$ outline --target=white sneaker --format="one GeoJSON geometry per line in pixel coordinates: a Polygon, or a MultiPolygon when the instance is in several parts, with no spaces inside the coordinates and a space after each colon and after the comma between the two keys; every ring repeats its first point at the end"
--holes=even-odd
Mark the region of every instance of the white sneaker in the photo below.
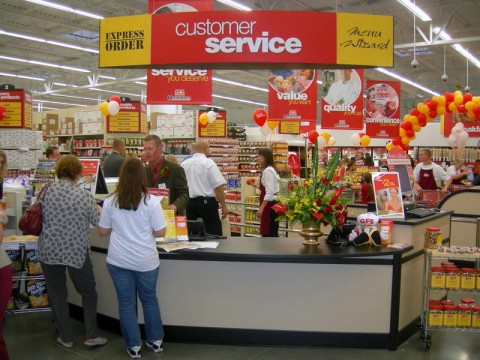
{"type": "Polygon", "coordinates": [[[162,344],[162,340],[158,340],[153,342],[146,341],[146,344],[147,348],[151,349],[153,352],[158,353],[163,351],[162,344]]]}
{"type": "Polygon", "coordinates": [[[130,348],[127,348],[127,352],[132,359],[140,359],[141,357],[141,346],[134,346],[130,348]]]}

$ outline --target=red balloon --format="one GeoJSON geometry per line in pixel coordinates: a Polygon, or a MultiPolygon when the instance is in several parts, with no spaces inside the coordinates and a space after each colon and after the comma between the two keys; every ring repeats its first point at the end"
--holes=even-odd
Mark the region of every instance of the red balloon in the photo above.
{"type": "Polygon", "coordinates": [[[479,105],[475,105],[473,109],[474,110],[472,110],[475,115],[480,115],[480,107],[479,105]]]}
{"type": "Polygon", "coordinates": [[[413,129],[413,128],[405,131],[405,135],[410,138],[412,138],[414,136],[415,132],[413,129]]]}
{"type": "Polygon", "coordinates": [[[413,128],[413,126],[411,122],[408,121],[406,122],[405,123],[404,129],[408,131],[408,130],[412,130],[413,128]]]}
{"type": "Polygon", "coordinates": [[[404,151],[408,151],[410,148],[409,144],[403,144],[403,143],[400,145],[401,147],[404,151]]]}
{"type": "Polygon", "coordinates": [[[310,132],[309,130],[308,137],[309,140],[313,145],[319,136],[319,133],[317,131],[313,130],[311,130],[310,132]]]}
{"type": "Polygon", "coordinates": [[[110,99],[111,101],[115,101],[119,103],[117,104],[121,104],[121,100],[120,97],[116,96],[112,96],[110,99]]]}
{"type": "Polygon", "coordinates": [[[267,120],[267,114],[265,110],[263,109],[256,109],[253,114],[253,118],[256,124],[261,127],[264,125],[267,120]]]}
{"type": "Polygon", "coordinates": [[[421,122],[425,121],[426,123],[426,115],[422,113],[421,112],[418,116],[418,121],[420,125],[421,123],[421,122]]]}
{"type": "Polygon", "coordinates": [[[463,96],[463,104],[466,104],[466,102],[471,101],[472,101],[472,94],[470,93],[465,93],[463,96]]]}
{"type": "Polygon", "coordinates": [[[438,102],[434,100],[432,100],[427,104],[430,110],[436,110],[438,106],[438,102]]]}
{"type": "Polygon", "coordinates": [[[425,127],[427,123],[426,116],[425,119],[420,120],[419,118],[419,124],[421,127],[425,127]]]}
{"type": "Polygon", "coordinates": [[[433,119],[433,118],[437,117],[438,114],[436,110],[431,110],[429,113],[429,117],[433,119]]]}
{"type": "Polygon", "coordinates": [[[419,110],[415,108],[416,109],[412,109],[410,113],[412,116],[418,116],[420,114],[419,110]]]}
{"type": "Polygon", "coordinates": [[[393,145],[398,146],[402,144],[401,139],[400,137],[395,137],[397,138],[393,138],[391,142],[393,145]]]}
{"type": "Polygon", "coordinates": [[[464,104],[459,104],[457,107],[457,111],[460,113],[466,113],[467,110],[466,109],[464,104]]]}
{"type": "Polygon", "coordinates": [[[360,139],[365,135],[367,135],[365,133],[361,132],[357,135],[359,135],[360,139]]]}
{"type": "Polygon", "coordinates": [[[446,92],[443,94],[446,100],[446,102],[447,104],[454,101],[454,94],[449,92],[446,92]]]}

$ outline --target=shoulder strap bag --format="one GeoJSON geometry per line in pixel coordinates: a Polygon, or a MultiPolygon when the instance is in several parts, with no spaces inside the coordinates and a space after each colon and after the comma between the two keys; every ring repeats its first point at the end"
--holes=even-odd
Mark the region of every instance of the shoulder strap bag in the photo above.
{"type": "Polygon", "coordinates": [[[20,219],[19,223],[19,227],[22,232],[27,235],[32,235],[39,236],[42,230],[42,203],[44,200],[46,192],[52,183],[52,181],[43,186],[37,198],[36,203],[27,208],[25,212],[20,219]]]}

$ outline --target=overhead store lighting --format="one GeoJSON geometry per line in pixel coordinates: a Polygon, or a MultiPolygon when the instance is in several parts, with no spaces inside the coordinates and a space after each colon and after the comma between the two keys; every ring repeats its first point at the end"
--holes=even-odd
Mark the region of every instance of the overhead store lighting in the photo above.
{"type": "Polygon", "coordinates": [[[30,76],[24,75],[20,75],[12,74],[8,73],[0,72],[0,76],[11,77],[27,79],[32,80],[40,81],[44,81],[46,80],[41,78],[30,76]]]}
{"type": "Polygon", "coordinates": [[[142,85],[146,86],[148,84],[146,82],[136,81],[134,81],[135,84],[142,85]]]}
{"type": "Polygon", "coordinates": [[[69,84],[54,82],[53,84],[58,86],[67,87],[72,87],[74,88],[79,87],[77,85],[69,84]]]}
{"type": "Polygon", "coordinates": [[[101,92],[105,92],[109,93],[116,94],[139,97],[141,98],[142,96],[141,94],[137,94],[121,92],[117,91],[118,90],[103,89],[91,87],[90,86],[89,90],[92,90],[101,92]]]}
{"type": "Polygon", "coordinates": [[[415,4],[415,2],[411,2],[410,0],[396,0],[400,3],[423,21],[431,21],[432,19],[431,17],[415,4]]]}
{"type": "Polygon", "coordinates": [[[234,8],[240,10],[248,11],[252,11],[253,10],[249,7],[232,0],[217,0],[217,1],[226,5],[234,8]]]}
{"type": "Polygon", "coordinates": [[[95,101],[99,101],[97,100],[99,99],[86,97],[76,96],[69,95],[54,93],[50,94],[47,95],[49,96],[54,96],[63,97],[79,99],[95,101]]]}
{"type": "Polygon", "coordinates": [[[55,3],[49,1],[39,0],[25,0],[25,1],[52,8],[59,10],[76,14],[99,20],[104,18],[105,17],[99,15],[80,10],[75,9],[67,6],[55,3]]]}
{"type": "MultiPolygon", "coordinates": [[[[457,43],[456,43],[452,45],[451,45],[454,49],[470,61],[476,66],[480,68],[480,61],[461,45],[457,43]]],[[[438,27],[434,27],[433,32],[440,35],[438,36],[445,40],[453,40],[451,36],[443,30],[442,30],[438,27]]]]}
{"type": "Polygon", "coordinates": [[[116,78],[112,76],[100,75],[99,74],[99,78],[102,78],[112,80],[117,80],[116,78]]]}
{"type": "Polygon", "coordinates": [[[33,102],[44,103],[49,103],[63,105],[71,106],[86,107],[90,105],[88,105],[72,103],[59,102],[47,100],[42,100],[34,99],[33,102]]]}
{"type": "Polygon", "coordinates": [[[224,96],[216,94],[212,94],[212,97],[217,98],[234,101],[239,102],[256,105],[267,107],[268,105],[263,103],[255,102],[247,100],[235,98],[224,96]]]}
{"type": "Polygon", "coordinates": [[[419,89],[432,95],[440,95],[440,94],[419,84],[412,81],[397,74],[385,69],[378,67],[374,69],[382,73],[397,79],[405,83],[415,87],[419,89]]]}
{"type": "Polygon", "coordinates": [[[255,86],[242,83],[234,81],[224,79],[220,78],[212,77],[213,81],[221,82],[224,83],[236,86],[244,87],[247,88],[264,92],[268,92],[268,89],[255,86]]]}
{"type": "Polygon", "coordinates": [[[21,62],[25,63],[29,63],[42,66],[57,68],[61,69],[74,71],[86,73],[90,73],[91,71],[89,70],[73,67],[61,65],[34,60],[30,60],[26,59],[0,55],[0,59],[21,62]]]}
{"type": "Polygon", "coordinates": [[[96,49],[83,47],[69,44],[61,42],[49,40],[42,38],[16,33],[5,31],[0,29],[0,35],[3,35],[27,40],[54,45],[73,49],[88,52],[94,53],[98,54],[100,52],[96,49]]]}

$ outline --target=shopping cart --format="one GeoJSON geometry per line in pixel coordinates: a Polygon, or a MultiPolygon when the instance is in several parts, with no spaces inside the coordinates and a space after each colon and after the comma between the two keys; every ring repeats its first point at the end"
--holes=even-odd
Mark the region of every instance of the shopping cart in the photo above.
{"type": "Polygon", "coordinates": [[[448,192],[443,192],[440,190],[420,190],[417,195],[416,193],[415,196],[415,203],[425,205],[430,208],[434,208],[438,206],[438,205],[442,200],[444,198],[448,195],[448,192]]]}
{"type": "Polygon", "coordinates": [[[459,184],[453,184],[449,186],[449,192],[452,192],[467,189],[472,186],[470,186],[459,184]]]}

